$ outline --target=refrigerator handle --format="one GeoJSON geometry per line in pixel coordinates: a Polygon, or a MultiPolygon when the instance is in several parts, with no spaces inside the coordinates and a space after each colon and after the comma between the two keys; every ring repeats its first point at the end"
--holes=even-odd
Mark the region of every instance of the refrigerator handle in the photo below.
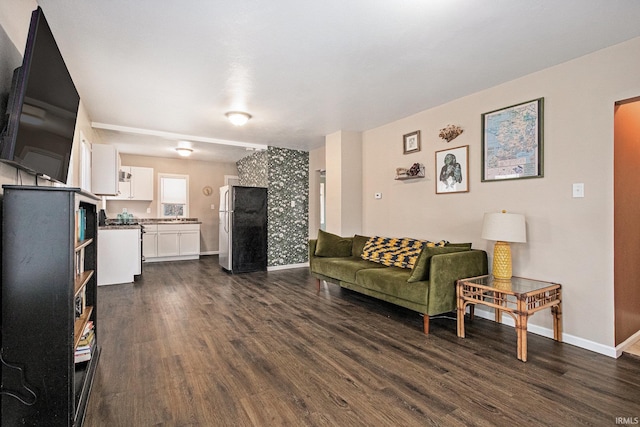
{"type": "Polygon", "coordinates": [[[224,198],[226,206],[225,207],[225,215],[224,222],[225,220],[224,226],[225,232],[228,233],[229,231],[229,214],[230,204],[229,195],[229,191],[228,188],[225,192],[225,196],[224,198]]]}

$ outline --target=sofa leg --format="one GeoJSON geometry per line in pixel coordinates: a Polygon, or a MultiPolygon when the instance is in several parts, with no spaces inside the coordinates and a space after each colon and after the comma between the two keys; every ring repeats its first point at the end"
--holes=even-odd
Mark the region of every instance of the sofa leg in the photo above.
{"type": "Polygon", "coordinates": [[[317,289],[318,293],[320,290],[321,283],[320,279],[316,279],[317,289]]]}
{"type": "Polygon", "coordinates": [[[424,314],[423,319],[424,327],[423,325],[424,334],[428,335],[429,333],[429,316],[426,314],[424,314]]]}

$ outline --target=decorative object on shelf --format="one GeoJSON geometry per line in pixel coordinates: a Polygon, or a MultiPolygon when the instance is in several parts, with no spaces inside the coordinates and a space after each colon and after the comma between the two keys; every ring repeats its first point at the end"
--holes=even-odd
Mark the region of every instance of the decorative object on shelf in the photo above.
{"type": "Polygon", "coordinates": [[[203,187],[202,191],[205,196],[210,196],[212,194],[213,190],[211,186],[207,186],[203,187]]]}
{"type": "Polygon", "coordinates": [[[543,97],[527,102],[482,114],[482,181],[490,181],[514,179],[543,177],[543,97]]]}
{"type": "Polygon", "coordinates": [[[467,192],[469,191],[468,166],[468,155],[469,145],[443,150],[435,152],[436,160],[436,173],[438,173],[438,179],[436,182],[436,194],[467,192]]]}
{"type": "Polygon", "coordinates": [[[522,243],[526,243],[526,228],[524,215],[507,213],[504,209],[502,212],[494,213],[485,213],[484,216],[481,238],[496,241],[494,248],[492,273],[495,278],[505,280],[512,278],[512,262],[511,251],[509,242],[522,243]]]}
{"type": "Polygon", "coordinates": [[[463,133],[463,129],[460,126],[448,124],[445,128],[441,129],[440,128],[439,137],[447,141],[448,142],[450,142],[462,133],[463,133]]]}
{"type": "Polygon", "coordinates": [[[403,153],[408,154],[421,151],[420,131],[418,130],[413,132],[403,135],[403,153]]]}
{"type": "Polygon", "coordinates": [[[400,167],[396,169],[396,175],[395,180],[402,180],[418,178],[425,178],[425,168],[423,164],[419,163],[414,163],[409,169],[400,167]]]}

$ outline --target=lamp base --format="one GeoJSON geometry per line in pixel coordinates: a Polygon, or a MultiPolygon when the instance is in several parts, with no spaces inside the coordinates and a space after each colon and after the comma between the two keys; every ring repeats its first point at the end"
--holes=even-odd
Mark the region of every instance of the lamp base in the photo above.
{"type": "Polygon", "coordinates": [[[510,245],[508,242],[498,241],[494,245],[493,264],[492,273],[495,278],[500,279],[510,279],[512,276],[512,261],[510,245]]]}

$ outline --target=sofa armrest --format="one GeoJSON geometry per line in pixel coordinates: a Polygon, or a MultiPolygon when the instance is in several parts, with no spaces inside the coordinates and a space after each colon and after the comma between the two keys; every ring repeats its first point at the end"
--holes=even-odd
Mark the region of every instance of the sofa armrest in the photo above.
{"type": "Polygon", "coordinates": [[[488,274],[488,264],[486,251],[481,250],[471,250],[469,251],[457,252],[446,254],[435,255],[431,258],[430,271],[428,300],[427,305],[428,314],[432,315],[444,313],[455,310],[456,306],[456,281],[460,279],[478,276],[488,274]]]}
{"type": "Polygon", "coordinates": [[[315,256],[315,252],[317,244],[317,239],[309,239],[308,252],[308,256],[310,264],[315,256]]]}

